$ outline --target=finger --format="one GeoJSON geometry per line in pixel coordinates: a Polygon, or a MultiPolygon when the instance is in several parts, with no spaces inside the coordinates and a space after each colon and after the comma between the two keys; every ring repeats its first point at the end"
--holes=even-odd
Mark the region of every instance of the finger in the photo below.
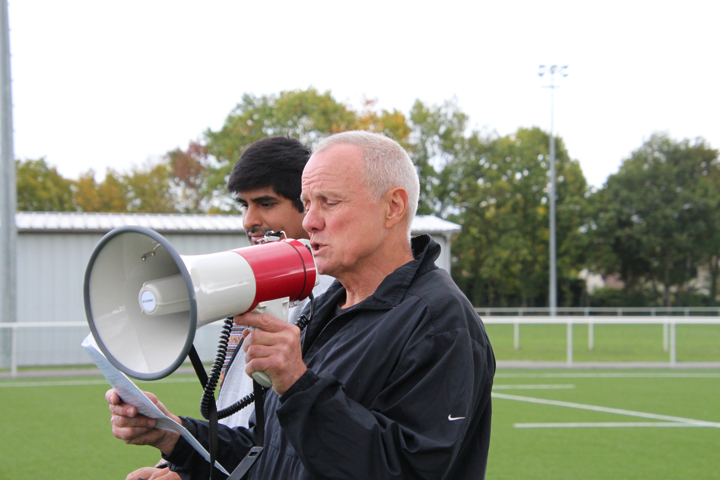
{"type": "Polygon", "coordinates": [[[245,372],[248,376],[252,378],[252,374],[256,372],[263,372],[269,375],[273,372],[268,372],[268,368],[269,364],[261,359],[256,359],[255,361],[247,363],[245,368],[245,372]],[[266,364],[268,366],[262,366],[266,364]]]}
{"type": "Polygon", "coordinates": [[[109,389],[105,394],[105,398],[108,403],[112,405],[117,405],[122,403],[122,400],[114,389],[109,389]]]}
{"type": "Polygon", "coordinates": [[[119,405],[109,405],[109,409],[112,414],[115,415],[129,417],[134,417],[138,415],[137,408],[131,405],[125,404],[124,403],[119,405]]]}
{"type": "Polygon", "coordinates": [[[252,346],[258,346],[262,345],[267,346],[273,346],[282,344],[284,342],[279,333],[266,332],[261,330],[256,330],[256,331],[248,333],[242,344],[241,348],[247,353],[252,346]]]}
{"type": "Polygon", "coordinates": [[[132,472],[126,476],[126,480],[137,480],[138,478],[147,479],[151,478],[153,474],[160,470],[156,468],[150,467],[143,467],[132,472]]]}
{"type": "Polygon", "coordinates": [[[256,312],[246,312],[246,313],[234,316],[234,325],[239,326],[248,326],[247,319],[263,315],[263,314],[256,312]]]}
{"type": "Polygon", "coordinates": [[[138,428],[153,429],[157,424],[157,420],[143,415],[139,415],[132,417],[124,415],[112,415],[111,420],[111,424],[118,427],[125,428],[129,427],[132,428],[138,428]]]}
{"type": "Polygon", "coordinates": [[[273,375],[277,372],[283,371],[287,367],[288,363],[282,356],[276,355],[267,355],[269,356],[258,357],[248,360],[246,358],[246,366],[245,370],[246,374],[252,376],[251,374],[258,371],[267,373],[269,375],[273,375]]]}
{"type": "Polygon", "coordinates": [[[112,435],[128,444],[144,444],[143,439],[148,438],[151,429],[145,428],[121,427],[114,425],[112,427],[112,435]]]}
{"type": "Polygon", "coordinates": [[[168,468],[163,468],[162,470],[151,477],[147,480],[180,480],[180,475],[179,475],[168,468]]]}
{"type": "Polygon", "coordinates": [[[154,473],[148,480],[181,480],[178,474],[171,471],[168,467],[161,469],[154,473]]]}
{"type": "Polygon", "coordinates": [[[143,394],[155,404],[158,404],[159,402],[158,398],[152,393],[147,391],[143,391],[143,394]]]}
{"type": "Polygon", "coordinates": [[[289,324],[288,323],[278,319],[269,314],[263,314],[255,312],[250,312],[242,315],[239,324],[258,328],[267,332],[278,332],[284,330],[289,324]]]}
{"type": "Polygon", "coordinates": [[[128,444],[137,445],[157,445],[162,440],[164,432],[153,428],[139,427],[124,427],[113,425],[112,428],[112,435],[128,444]]]}
{"type": "Polygon", "coordinates": [[[245,362],[248,363],[256,359],[275,357],[280,360],[286,355],[289,349],[281,343],[272,342],[267,344],[259,343],[252,343],[246,348],[245,362]]]}

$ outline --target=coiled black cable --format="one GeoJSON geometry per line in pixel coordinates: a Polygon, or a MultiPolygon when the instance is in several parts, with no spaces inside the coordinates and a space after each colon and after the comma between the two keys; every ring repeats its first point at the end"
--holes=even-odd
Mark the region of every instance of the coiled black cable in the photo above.
{"type": "MultiPolygon", "coordinates": [[[[210,405],[214,398],[215,392],[227,354],[227,350],[231,331],[234,321],[233,317],[230,317],[225,320],[220,334],[216,356],[213,364],[211,368],[211,373],[205,386],[200,404],[200,412],[205,419],[209,419],[211,409],[210,405]]],[[[226,418],[234,414],[253,403],[255,397],[252,392],[228,407],[218,411],[218,419],[226,418]]],[[[310,301],[310,307],[309,316],[301,315],[296,324],[302,332],[312,319],[314,312],[314,297],[311,292],[309,297],[310,301]]],[[[241,344],[236,348],[241,348],[241,344]]]]}
{"type": "MultiPolygon", "coordinates": [[[[218,342],[217,353],[211,369],[211,373],[205,386],[201,400],[200,407],[200,411],[204,419],[209,419],[210,413],[210,404],[214,397],[214,393],[216,389],[227,353],[229,338],[233,324],[233,318],[229,317],[225,321],[222,327],[218,342]]],[[[220,412],[218,412],[218,418],[226,418],[220,416],[220,412]]]]}

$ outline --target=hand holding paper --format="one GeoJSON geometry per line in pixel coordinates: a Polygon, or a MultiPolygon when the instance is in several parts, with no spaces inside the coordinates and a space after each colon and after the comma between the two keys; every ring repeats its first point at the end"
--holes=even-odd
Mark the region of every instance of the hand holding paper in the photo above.
{"type": "MultiPolygon", "coordinates": [[[[133,405],[126,403],[114,389],[110,389],[105,393],[105,398],[109,405],[111,416],[112,435],[130,445],[146,445],[155,447],[165,454],[171,454],[180,436],[178,432],[166,429],[156,428],[159,420],[139,413],[137,408],[133,405]]],[[[150,391],[144,394],[170,419],[179,423],[183,420],[169,412],[150,391]]]]}
{"type": "MultiPolygon", "coordinates": [[[[166,415],[126,376],[111,364],[99,350],[92,336],[88,335],[81,344],[87,351],[110,384],[124,403],[134,406],[139,414],[158,420],[155,428],[178,433],[200,454],[209,462],[209,454],[201,444],[181,425],[166,415]]],[[[230,474],[217,462],[214,466],[227,475],[230,474]]]]}

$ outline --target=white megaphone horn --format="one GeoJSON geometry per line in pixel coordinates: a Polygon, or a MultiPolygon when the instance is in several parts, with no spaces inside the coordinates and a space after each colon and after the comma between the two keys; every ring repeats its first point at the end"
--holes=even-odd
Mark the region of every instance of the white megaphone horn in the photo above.
{"type": "Polygon", "coordinates": [[[204,255],[181,256],[165,238],[153,230],[137,226],[126,226],[112,230],[99,241],[89,260],[84,281],[84,300],[88,323],[98,346],[112,364],[128,375],[141,380],[155,380],[169,375],[182,364],[191,348],[196,329],[215,321],[250,311],[263,302],[279,299],[302,300],[310,295],[317,279],[315,263],[307,240],[286,239],[255,246],[204,255]]]}

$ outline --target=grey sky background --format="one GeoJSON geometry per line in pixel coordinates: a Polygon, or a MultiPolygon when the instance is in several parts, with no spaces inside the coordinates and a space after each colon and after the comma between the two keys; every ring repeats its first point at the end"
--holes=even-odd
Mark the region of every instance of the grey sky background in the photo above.
{"type": "Polygon", "coordinates": [[[378,99],[378,107],[408,112],[415,99],[431,104],[455,98],[461,109],[470,116],[470,127],[506,135],[521,127],[550,128],[550,93],[537,73],[539,64],[569,65],[569,77],[559,79],[555,97],[555,130],[565,141],[571,157],[579,160],[588,182],[598,187],[654,132],[664,131],[675,139],[703,137],[715,148],[720,148],[720,61],[716,19],[720,18],[720,2],[691,0],[682,2],[652,1],[438,2],[382,1],[344,2],[330,1],[276,2],[130,0],[125,2],[20,0],[9,2],[16,158],[44,158],[65,176],[74,178],[92,167],[102,180],[107,166],[122,171],[196,140],[207,128],[218,129],[244,93],[267,94],[313,86],[321,91],[330,90],[335,98],[358,108],[363,97],[378,99]]]}

